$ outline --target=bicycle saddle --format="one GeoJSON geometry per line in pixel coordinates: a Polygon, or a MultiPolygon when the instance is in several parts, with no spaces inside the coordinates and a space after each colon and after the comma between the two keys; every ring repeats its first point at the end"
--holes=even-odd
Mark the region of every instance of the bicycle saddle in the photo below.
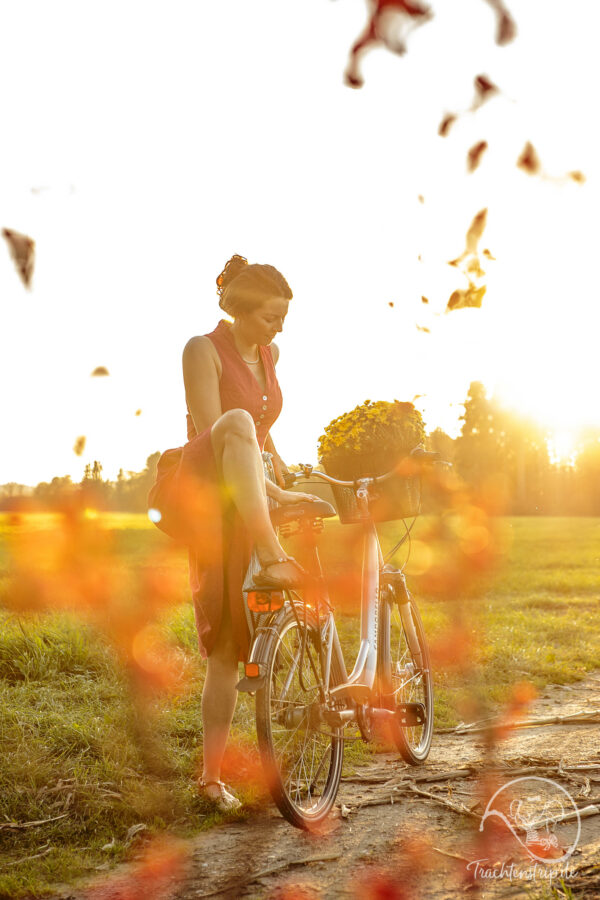
{"type": "Polygon", "coordinates": [[[331,504],[325,501],[320,500],[318,501],[307,501],[287,506],[280,506],[270,511],[271,520],[274,527],[279,526],[294,521],[302,519],[315,519],[331,517],[336,515],[336,511],[331,504]]]}

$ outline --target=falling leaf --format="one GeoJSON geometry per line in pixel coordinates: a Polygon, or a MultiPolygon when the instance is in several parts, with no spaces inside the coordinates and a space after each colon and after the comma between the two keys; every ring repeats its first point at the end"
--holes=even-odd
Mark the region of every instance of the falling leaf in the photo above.
{"type": "Polygon", "coordinates": [[[142,412],[141,408],[135,411],[135,416],[140,416],[142,412]]]}
{"type": "Polygon", "coordinates": [[[416,325],[417,330],[424,333],[430,333],[430,329],[424,326],[422,326],[416,325]]]}
{"type": "Polygon", "coordinates": [[[347,85],[354,88],[362,87],[364,80],[359,69],[359,60],[370,47],[383,43],[389,50],[402,55],[406,50],[406,39],[408,32],[417,25],[426,22],[431,16],[429,8],[410,0],[375,0],[372,4],[372,12],[364,30],[351,48],[349,63],[344,77],[347,85]],[[399,34],[397,27],[399,21],[405,26],[399,34]]]}
{"type": "Polygon", "coordinates": [[[85,448],[86,442],[86,436],[78,436],[73,447],[73,451],[77,456],[81,456],[85,448]]]}
{"type": "Polygon", "coordinates": [[[109,372],[107,368],[103,366],[98,366],[92,371],[91,376],[108,376],[109,372]]]}
{"type": "Polygon", "coordinates": [[[583,184],[586,180],[585,175],[580,171],[572,171],[568,173],[568,177],[574,181],[578,183],[583,184]]]}
{"type": "Polygon", "coordinates": [[[445,311],[447,312],[463,308],[481,308],[482,300],[486,292],[486,286],[476,288],[474,284],[470,283],[468,289],[455,290],[450,297],[445,311]]]}
{"type": "Polygon", "coordinates": [[[537,174],[541,167],[541,163],[536,151],[531,143],[527,142],[517,161],[517,166],[529,174],[537,174]]]}
{"type": "Polygon", "coordinates": [[[418,196],[418,201],[422,204],[424,204],[425,200],[424,196],[420,194],[418,196]]]}
{"type": "Polygon", "coordinates": [[[472,173],[479,165],[483,154],[489,145],[486,140],[482,140],[471,147],[468,152],[467,159],[467,170],[472,173]]]}
{"type": "Polygon", "coordinates": [[[476,253],[478,243],[486,226],[487,218],[487,208],[484,208],[477,213],[471,223],[466,235],[466,253],[476,253]]]}
{"type": "Polygon", "coordinates": [[[478,258],[475,254],[468,262],[465,266],[465,271],[471,276],[477,278],[481,278],[486,274],[482,268],[478,258]]]}
{"type": "Polygon", "coordinates": [[[394,307],[394,302],[390,302],[392,301],[388,302],[388,306],[392,308],[394,307]]]}
{"type": "Polygon", "coordinates": [[[443,137],[447,136],[450,128],[457,119],[457,114],[450,113],[445,115],[438,127],[438,135],[443,137]]]}
{"type": "Polygon", "coordinates": [[[502,46],[513,40],[516,35],[516,25],[509,12],[500,0],[486,0],[495,11],[497,16],[497,24],[495,41],[498,45],[502,46]]]}
{"type": "Polygon", "coordinates": [[[10,254],[19,275],[25,287],[30,289],[33,272],[35,257],[35,241],[27,235],[18,232],[11,229],[3,228],[2,233],[8,244],[10,254]]]}
{"type": "Polygon", "coordinates": [[[422,256],[420,253],[417,258],[420,263],[422,260],[422,256]]]}
{"type": "Polygon", "coordinates": [[[413,397],[411,402],[413,403],[418,399],[422,398],[426,396],[425,394],[415,394],[413,397]]]}
{"type": "Polygon", "coordinates": [[[485,257],[491,260],[495,260],[496,259],[492,254],[490,250],[486,248],[482,252],[485,257]]]}
{"type": "Polygon", "coordinates": [[[499,88],[485,75],[479,75],[475,77],[474,82],[476,95],[471,109],[474,110],[480,106],[494,94],[499,92],[499,88]]]}
{"type": "Polygon", "coordinates": [[[421,302],[425,304],[428,304],[429,302],[428,298],[422,295],[421,298],[421,302]]]}

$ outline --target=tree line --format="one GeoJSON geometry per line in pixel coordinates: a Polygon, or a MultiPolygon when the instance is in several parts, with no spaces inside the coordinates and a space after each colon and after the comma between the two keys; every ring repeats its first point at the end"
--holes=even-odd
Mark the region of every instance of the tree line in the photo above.
{"type": "Polygon", "coordinates": [[[73,482],[70,475],[55,477],[49,482],[41,482],[32,488],[14,483],[10,483],[0,486],[0,510],[9,511],[58,511],[77,506],[84,508],[130,512],[146,512],[148,493],[155,479],[156,467],[161,453],[157,451],[148,457],[145,468],[140,472],[120,470],[114,482],[102,477],[102,464],[98,461],[86,464],[81,482],[73,482]]]}
{"type": "MultiPolygon", "coordinates": [[[[496,399],[489,397],[482,383],[472,382],[465,401],[460,434],[454,439],[438,428],[429,433],[427,440],[429,448],[440,452],[442,457],[451,462],[462,479],[478,493],[492,497],[498,509],[510,514],[543,515],[600,515],[600,429],[590,429],[581,433],[574,458],[566,463],[553,461],[549,451],[547,432],[531,420],[503,407],[496,399]]],[[[0,510],[22,510],[55,511],[74,504],[100,509],[131,512],[146,512],[148,493],[154,481],[159,451],[148,456],[145,468],[140,472],[120,470],[115,481],[104,479],[100,461],[87,464],[81,482],[73,482],[69,476],[57,477],[32,488],[13,483],[0,485],[0,510]]]]}

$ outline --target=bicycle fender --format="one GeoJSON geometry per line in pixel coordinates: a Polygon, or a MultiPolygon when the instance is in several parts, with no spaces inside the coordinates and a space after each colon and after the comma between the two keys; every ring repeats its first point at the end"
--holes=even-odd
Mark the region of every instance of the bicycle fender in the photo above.
{"type": "Polygon", "coordinates": [[[263,668],[269,645],[287,611],[286,604],[280,610],[273,614],[262,624],[256,629],[247,664],[254,663],[258,668],[258,675],[245,675],[237,684],[235,689],[239,692],[254,692],[263,687],[265,679],[263,668]]]}

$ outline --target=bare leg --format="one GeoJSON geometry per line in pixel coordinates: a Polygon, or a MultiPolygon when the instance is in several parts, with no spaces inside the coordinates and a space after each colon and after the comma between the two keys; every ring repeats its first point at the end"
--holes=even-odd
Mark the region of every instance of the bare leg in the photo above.
{"type": "MultiPolygon", "coordinates": [[[[222,415],[211,430],[211,439],[221,477],[231,494],[233,500],[253,539],[260,559],[265,562],[285,556],[271,523],[267,503],[263,464],[252,417],[245,410],[232,410],[222,415]]],[[[226,615],[216,644],[208,660],[206,677],[202,698],[204,767],[203,778],[204,782],[220,780],[221,764],[237,699],[238,655],[232,639],[230,618],[226,615]]],[[[208,787],[207,791],[217,798],[219,789],[208,787]]],[[[282,571],[289,563],[277,564],[282,571]]]]}
{"type": "Polygon", "coordinates": [[[254,541],[259,559],[266,561],[285,556],[285,552],[278,541],[270,520],[267,503],[263,463],[252,419],[245,410],[237,409],[225,413],[214,425],[211,432],[211,438],[217,461],[223,479],[231,493],[233,501],[254,541]]]}
{"type": "MultiPolygon", "coordinates": [[[[237,699],[236,685],[238,678],[238,653],[231,636],[231,626],[228,615],[223,621],[218,640],[207,662],[207,670],[202,697],[203,739],[203,781],[220,781],[221,765],[237,699]]],[[[208,787],[207,792],[213,796],[218,797],[218,789],[208,787]]]]}

